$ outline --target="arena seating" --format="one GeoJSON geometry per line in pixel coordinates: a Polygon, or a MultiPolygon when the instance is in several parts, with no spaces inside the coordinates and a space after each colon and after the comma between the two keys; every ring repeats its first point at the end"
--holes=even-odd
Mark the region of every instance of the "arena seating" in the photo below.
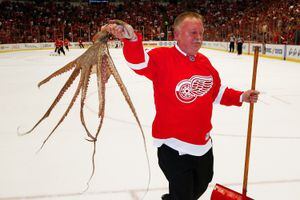
{"type": "Polygon", "coordinates": [[[10,1],[2,0],[0,3],[0,43],[19,43],[42,42],[51,42],[58,38],[69,38],[70,41],[77,42],[80,38],[84,41],[91,41],[92,37],[100,28],[103,24],[107,23],[109,19],[121,19],[133,25],[135,29],[143,34],[145,40],[173,40],[172,27],[174,19],[179,13],[189,10],[196,11],[203,15],[205,20],[205,33],[204,40],[211,41],[227,41],[231,34],[242,37],[253,42],[300,44],[300,4],[298,0],[279,0],[275,1],[271,0],[222,0],[174,1],[115,1],[107,3],[95,4],[90,4],[86,1],[19,1],[10,1]]]}

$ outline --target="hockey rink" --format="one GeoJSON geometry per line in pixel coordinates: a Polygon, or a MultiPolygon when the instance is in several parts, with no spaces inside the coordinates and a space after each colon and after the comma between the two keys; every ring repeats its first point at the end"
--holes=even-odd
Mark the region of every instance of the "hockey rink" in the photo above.
{"type": "MultiPolygon", "coordinates": [[[[148,169],[142,136],[133,116],[113,77],[108,80],[106,93],[106,107],[104,123],[98,139],[95,159],[96,169],[88,190],[83,193],[92,170],[92,162],[93,144],[86,140],[86,133],[80,121],[80,96],[66,118],[50,138],[41,151],[37,153],[38,149],[64,113],[75,91],[79,79],[77,79],[48,118],[44,121],[30,134],[18,137],[17,131],[26,132],[43,116],[69,76],[70,72],[57,77],[38,89],[37,84],[53,72],[83,53],[81,49],[72,49],[63,56],[50,56],[50,50],[0,53],[0,159],[0,200],[119,200],[142,200],[160,200],[160,196],[168,191],[167,181],[157,165],[156,148],[152,147],[151,127],[155,112],[154,107],[152,85],[150,81],[143,77],[137,75],[127,67],[121,49],[111,49],[111,54],[132,99],[146,135],[147,150],[149,154],[151,173],[151,181],[147,195],[148,169]]],[[[259,102],[255,105],[253,125],[248,188],[248,196],[258,200],[300,200],[300,194],[300,102],[300,63],[259,57],[256,87],[261,93],[259,102]]],[[[214,178],[208,189],[201,199],[209,200],[214,184],[219,183],[239,192],[242,188],[249,104],[245,104],[241,107],[226,107],[215,104],[212,121],[214,127],[212,133],[215,163],[214,170],[214,178]]],[[[202,49],[200,51],[210,59],[214,67],[218,70],[224,85],[242,90],[251,88],[253,56],[245,55],[239,56],[225,52],[202,49]]],[[[85,118],[89,128],[94,133],[99,122],[97,115],[98,104],[97,87],[94,74],[88,92],[85,110],[85,118]]]]}

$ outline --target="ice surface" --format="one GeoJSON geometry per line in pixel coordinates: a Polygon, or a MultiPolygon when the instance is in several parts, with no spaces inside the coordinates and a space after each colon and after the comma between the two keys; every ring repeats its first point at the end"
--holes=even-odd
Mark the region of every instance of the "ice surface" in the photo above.
{"type": "MultiPolygon", "coordinates": [[[[111,78],[107,84],[106,117],[97,143],[96,172],[91,182],[90,189],[83,194],[79,193],[84,190],[91,171],[92,144],[86,141],[85,132],[80,122],[78,100],[66,119],[49,140],[42,151],[36,154],[38,149],[64,112],[75,90],[76,82],[50,115],[32,134],[21,137],[17,135],[17,129],[20,125],[20,131],[27,131],[42,116],[55,97],[70,73],[58,77],[38,89],[37,83],[54,71],[81,54],[83,50],[72,50],[65,56],[50,56],[50,51],[35,51],[0,53],[0,159],[0,199],[28,199],[75,200],[79,199],[90,200],[138,200],[144,195],[147,184],[147,164],[141,135],[133,117],[115,81],[111,78]]],[[[297,63],[265,58],[259,58],[257,89],[262,92],[259,103],[255,105],[253,127],[253,132],[248,189],[248,196],[258,200],[300,200],[300,163],[299,159],[300,147],[299,121],[300,105],[300,65],[297,63]]],[[[245,147],[248,117],[248,105],[244,104],[241,108],[231,107],[215,106],[213,116],[213,134],[215,165],[215,173],[213,181],[202,199],[208,200],[214,184],[219,183],[240,192],[242,187],[245,147]]],[[[154,115],[153,95],[152,86],[150,81],[133,73],[126,65],[121,49],[111,49],[111,54],[131,96],[145,130],[151,167],[151,184],[145,200],[159,200],[161,195],[168,190],[167,183],[157,164],[156,150],[152,145],[151,126],[154,115]]],[[[223,84],[238,89],[250,89],[253,61],[253,57],[246,55],[239,56],[223,52],[205,49],[201,49],[202,53],[209,57],[212,63],[219,71],[223,84]]],[[[90,85],[85,113],[88,126],[94,131],[98,123],[97,116],[97,89],[94,77],[90,85]]]]}

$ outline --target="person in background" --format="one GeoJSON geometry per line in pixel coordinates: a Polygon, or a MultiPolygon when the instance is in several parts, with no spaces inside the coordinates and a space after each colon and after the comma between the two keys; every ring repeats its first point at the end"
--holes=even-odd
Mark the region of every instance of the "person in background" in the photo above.
{"type": "Polygon", "coordinates": [[[78,40],[79,46],[80,48],[84,48],[83,42],[81,38],[78,40]]]}
{"type": "Polygon", "coordinates": [[[124,42],[123,53],[126,60],[130,68],[138,74],[146,77],[152,81],[153,85],[156,113],[152,128],[152,133],[155,147],[157,147],[158,163],[161,169],[169,183],[169,193],[162,196],[162,200],[197,200],[206,190],[213,177],[213,157],[212,140],[210,136],[212,128],[211,120],[212,114],[213,104],[219,104],[227,106],[241,106],[243,102],[248,102],[255,103],[258,99],[259,92],[255,90],[240,91],[232,89],[226,86],[222,85],[221,80],[217,71],[212,65],[207,57],[198,52],[202,44],[204,31],[202,16],[194,12],[185,12],[176,17],[174,24],[174,37],[178,44],[170,48],[166,47],[155,48],[147,52],[144,51],[142,41],[142,35],[134,32],[132,26],[128,24],[121,25],[114,20],[111,21],[100,29],[107,31],[124,42]]]}
{"type": "Polygon", "coordinates": [[[64,42],[60,39],[56,39],[55,42],[55,52],[59,53],[57,54],[60,55],[61,51],[65,56],[65,52],[63,48],[64,44],[64,42]]]}
{"type": "Polygon", "coordinates": [[[242,38],[243,37],[238,36],[237,41],[237,50],[238,54],[237,52],[238,55],[242,55],[243,43],[244,42],[242,38]]]}
{"type": "Polygon", "coordinates": [[[55,48],[54,52],[57,52],[59,48],[59,39],[57,38],[54,43],[55,48]]]}
{"type": "Polygon", "coordinates": [[[64,40],[64,44],[65,48],[69,51],[70,42],[69,41],[66,37],[64,40]]]}
{"type": "Polygon", "coordinates": [[[230,36],[230,40],[229,38],[230,42],[229,47],[229,52],[234,52],[234,48],[236,48],[234,46],[235,42],[235,38],[233,34],[231,35],[230,36]]]}

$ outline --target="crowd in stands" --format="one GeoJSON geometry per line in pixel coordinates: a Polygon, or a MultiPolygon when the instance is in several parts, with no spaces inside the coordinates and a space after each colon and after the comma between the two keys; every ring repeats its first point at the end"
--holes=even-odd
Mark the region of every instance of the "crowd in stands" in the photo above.
{"type": "Polygon", "coordinates": [[[72,42],[76,42],[80,39],[84,41],[91,41],[93,35],[99,31],[100,27],[111,19],[120,19],[129,23],[136,29],[143,34],[145,40],[173,40],[172,25],[176,16],[180,13],[187,10],[196,11],[204,16],[205,24],[205,33],[204,40],[211,41],[227,41],[231,35],[240,36],[249,41],[258,42],[282,44],[300,44],[300,2],[296,0],[206,0],[191,1],[189,0],[183,1],[139,1],[135,0],[129,1],[115,1],[111,3],[90,4],[85,1],[12,1],[0,0],[0,43],[54,42],[58,37],[62,39],[67,38],[72,42]]]}

